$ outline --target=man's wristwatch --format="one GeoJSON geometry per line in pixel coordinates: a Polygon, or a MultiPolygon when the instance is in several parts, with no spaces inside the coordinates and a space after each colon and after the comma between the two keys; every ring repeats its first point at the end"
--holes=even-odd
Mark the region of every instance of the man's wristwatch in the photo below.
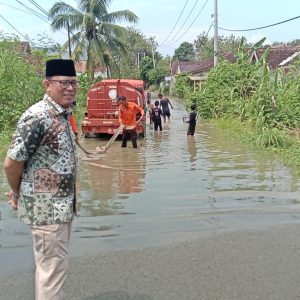
{"type": "Polygon", "coordinates": [[[12,195],[14,199],[18,200],[20,198],[20,194],[13,192],[12,195]]]}

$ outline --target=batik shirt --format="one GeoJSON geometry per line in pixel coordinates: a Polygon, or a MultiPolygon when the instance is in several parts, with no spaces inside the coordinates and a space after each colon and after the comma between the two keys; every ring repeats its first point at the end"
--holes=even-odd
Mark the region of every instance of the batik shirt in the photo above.
{"type": "Polygon", "coordinates": [[[54,224],[69,222],[73,219],[74,213],[76,169],[76,163],[75,142],[68,118],[68,113],[61,106],[57,104],[46,94],[42,100],[32,106],[23,114],[18,123],[13,138],[12,143],[8,151],[8,157],[14,160],[25,162],[20,188],[20,197],[18,203],[18,213],[21,220],[27,224],[39,225],[54,224]]]}

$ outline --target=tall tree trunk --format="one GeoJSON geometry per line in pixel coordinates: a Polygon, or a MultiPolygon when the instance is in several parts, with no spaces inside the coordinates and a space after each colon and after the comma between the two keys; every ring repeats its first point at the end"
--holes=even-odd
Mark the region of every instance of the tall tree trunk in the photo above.
{"type": "Polygon", "coordinates": [[[91,82],[94,78],[94,65],[92,61],[91,60],[90,58],[88,61],[87,59],[87,74],[90,81],[91,79],[91,82]]]}

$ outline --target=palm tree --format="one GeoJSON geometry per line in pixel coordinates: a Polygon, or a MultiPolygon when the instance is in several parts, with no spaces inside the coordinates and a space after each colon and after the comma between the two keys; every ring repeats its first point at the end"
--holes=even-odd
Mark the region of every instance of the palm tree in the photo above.
{"type": "MultiPolygon", "coordinates": [[[[126,46],[123,37],[128,33],[126,28],[116,24],[119,21],[126,21],[132,23],[136,23],[139,19],[132,11],[125,10],[108,13],[108,7],[112,0],[78,0],[78,9],[64,2],[58,2],[53,5],[49,12],[49,16],[52,21],[50,26],[54,30],[67,29],[72,35],[69,40],[70,45],[73,49],[72,58],[76,61],[83,60],[87,60],[87,72],[90,79],[94,79],[94,70],[96,66],[105,66],[107,71],[107,76],[110,77],[111,73],[111,66],[117,64],[116,58],[122,56],[126,55],[126,46]]],[[[68,40],[63,46],[63,50],[68,47],[68,40]]]]}

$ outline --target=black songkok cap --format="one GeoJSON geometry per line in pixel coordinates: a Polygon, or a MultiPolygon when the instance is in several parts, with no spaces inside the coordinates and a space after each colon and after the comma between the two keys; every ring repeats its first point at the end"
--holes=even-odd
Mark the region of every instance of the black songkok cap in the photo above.
{"type": "Polygon", "coordinates": [[[74,62],[73,60],[61,59],[54,59],[46,61],[46,77],[57,76],[76,76],[76,72],[74,62]]]}

